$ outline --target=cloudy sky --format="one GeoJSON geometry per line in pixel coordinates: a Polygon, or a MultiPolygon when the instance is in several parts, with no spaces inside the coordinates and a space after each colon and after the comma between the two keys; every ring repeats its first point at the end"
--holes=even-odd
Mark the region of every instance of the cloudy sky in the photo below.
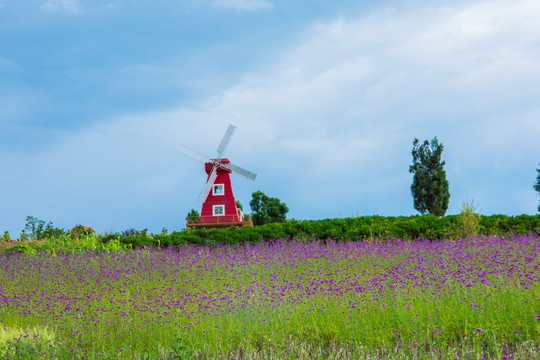
{"type": "Polygon", "coordinates": [[[80,223],[94,227],[100,232],[147,228],[152,232],[183,229],[189,209],[201,209],[197,199],[205,181],[203,165],[177,152],[180,143],[212,156],[230,122],[238,127],[226,154],[233,162],[259,175],[254,183],[233,175],[234,194],[248,209],[252,191],[260,190],[287,203],[292,219],[313,219],[370,215],[415,215],[410,189],[412,174],[408,173],[413,140],[438,138],[443,145],[451,196],[448,214],[457,213],[464,201],[475,201],[481,214],[535,214],[540,198],[533,189],[540,159],[540,4],[537,0],[498,1],[394,0],[371,1],[359,0],[0,0],[0,231],[8,230],[17,237],[30,214],[66,229],[80,223]]]}

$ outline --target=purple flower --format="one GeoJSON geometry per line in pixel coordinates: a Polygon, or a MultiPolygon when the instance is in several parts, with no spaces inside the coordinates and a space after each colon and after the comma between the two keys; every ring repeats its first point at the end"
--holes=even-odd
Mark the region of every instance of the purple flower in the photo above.
{"type": "Polygon", "coordinates": [[[479,333],[483,333],[483,330],[479,328],[474,329],[479,333]]]}

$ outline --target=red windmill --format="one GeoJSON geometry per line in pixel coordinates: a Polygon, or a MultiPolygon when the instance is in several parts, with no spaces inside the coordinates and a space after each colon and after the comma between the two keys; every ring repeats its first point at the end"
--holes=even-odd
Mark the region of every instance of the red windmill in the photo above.
{"type": "Polygon", "coordinates": [[[237,207],[231,184],[230,173],[234,172],[250,180],[254,181],[257,175],[233,164],[227,158],[222,158],[223,154],[229,143],[232,136],[236,129],[236,127],[230,124],[222,140],[217,149],[217,158],[212,159],[195,151],[183,146],[178,147],[180,152],[197,160],[205,164],[205,170],[208,175],[206,185],[198,198],[203,203],[200,217],[198,222],[193,219],[188,219],[187,226],[203,227],[224,226],[236,225],[243,226],[252,226],[252,220],[248,217],[244,218],[243,214],[237,207]]]}

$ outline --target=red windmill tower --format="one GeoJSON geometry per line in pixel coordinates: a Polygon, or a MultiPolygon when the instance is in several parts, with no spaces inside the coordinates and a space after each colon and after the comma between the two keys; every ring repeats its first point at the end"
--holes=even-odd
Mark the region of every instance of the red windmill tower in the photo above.
{"type": "Polygon", "coordinates": [[[230,124],[222,140],[217,149],[217,158],[212,159],[195,151],[183,146],[178,147],[180,152],[197,160],[205,164],[205,170],[208,175],[206,185],[198,198],[203,203],[199,220],[187,218],[187,227],[221,227],[234,225],[241,226],[253,226],[252,222],[249,216],[244,216],[237,207],[231,184],[230,173],[236,173],[250,180],[254,181],[257,175],[233,164],[227,158],[222,158],[223,154],[229,143],[232,136],[237,128],[230,124]]]}

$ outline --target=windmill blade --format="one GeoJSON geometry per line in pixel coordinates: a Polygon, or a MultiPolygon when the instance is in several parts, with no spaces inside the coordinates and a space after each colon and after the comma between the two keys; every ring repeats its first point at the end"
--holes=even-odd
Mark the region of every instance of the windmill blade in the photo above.
{"type": "Polygon", "coordinates": [[[228,145],[230,140],[236,129],[236,126],[230,124],[227,130],[224,135],[220,144],[217,149],[218,160],[219,159],[220,159],[228,145]]]}
{"type": "Polygon", "coordinates": [[[206,184],[205,188],[204,188],[199,197],[199,201],[204,202],[205,202],[212,188],[217,177],[217,166],[214,166],[206,184]]]}
{"type": "Polygon", "coordinates": [[[232,171],[253,181],[255,180],[257,175],[243,168],[238,166],[231,163],[227,163],[229,164],[221,164],[221,166],[226,168],[232,171]]]}
{"type": "Polygon", "coordinates": [[[210,160],[208,157],[193,150],[181,145],[180,147],[179,145],[178,151],[190,157],[203,163],[209,162],[210,160]]]}

